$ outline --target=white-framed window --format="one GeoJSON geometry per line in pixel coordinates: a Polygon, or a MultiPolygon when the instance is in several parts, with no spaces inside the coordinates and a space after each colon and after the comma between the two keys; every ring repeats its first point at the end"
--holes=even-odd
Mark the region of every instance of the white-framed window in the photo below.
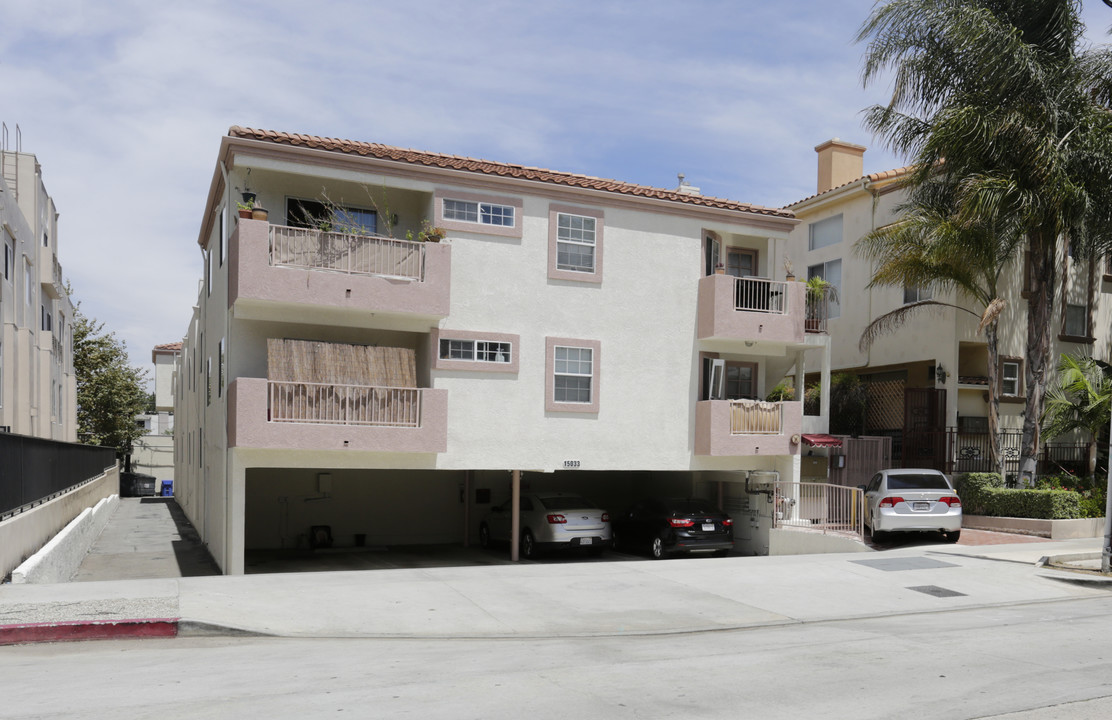
{"type": "Polygon", "coordinates": [[[206,361],[205,379],[206,383],[206,405],[211,404],[211,392],[212,388],[211,377],[211,370],[212,360],[210,356],[206,361]]]}
{"type": "Polygon", "coordinates": [[[715,274],[717,266],[721,263],[721,243],[719,239],[711,235],[705,236],[705,275],[711,275],[715,274]]]}
{"type": "Polygon", "coordinates": [[[499,363],[510,363],[512,359],[512,343],[488,340],[461,340],[446,338],[441,338],[439,342],[439,355],[441,359],[499,363]]]}
{"type": "Polygon", "coordinates": [[[840,318],[840,300],[842,285],[842,265],[841,260],[837,259],[814,265],[808,266],[808,279],[819,277],[830,283],[834,290],[828,299],[827,318],[840,318]]]}
{"type": "Polygon", "coordinates": [[[557,214],[557,269],[567,271],[591,273],[595,272],[596,218],[561,212],[557,214]]]}
{"type": "Polygon", "coordinates": [[[569,347],[557,345],[554,350],[553,400],[558,403],[575,403],[590,404],[592,400],[592,383],[594,372],[593,349],[583,347],[569,347]]]}
{"type": "Polygon", "coordinates": [[[809,249],[814,250],[836,244],[841,242],[843,238],[843,216],[840,214],[809,224],[809,249]]]}
{"type": "Polygon", "coordinates": [[[1022,365],[1021,361],[1005,359],[1001,361],[1000,368],[1001,395],[1014,397],[1021,395],[1021,377],[1022,365]]]}
{"type": "Polygon", "coordinates": [[[41,328],[43,331],[52,332],[52,313],[45,305],[41,305],[41,328]]]}
{"type": "Polygon", "coordinates": [[[35,296],[34,291],[35,287],[32,269],[32,266],[29,260],[25,259],[24,264],[25,272],[26,297],[28,313],[35,303],[35,296]]]}
{"type": "Polygon", "coordinates": [[[1065,335],[1075,337],[1087,337],[1089,332],[1088,329],[1089,313],[1086,305],[1074,304],[1065,304],[1064,325],[1063,331],[1065,335]]]}
{"type": "Polygon", "coordinates": [[[56,422],[58,417],[57,392],[57,382],[52,379],[51,384],[51,418],[53,422],[56,422]]]}
{"type": "Polygon", "coordinates": [[[4,246],[4,279],[10,283],[12,280],[13,271],[15,270],[14,265],[15,258],[14,251],[14,240],[9,233],[5,232],[6,236],[4,246]]]}
{"type": "Polygon", "coordinates": [[[933,298],[933,290],[929,287],[905,287],[903,291],[904,297],[903,301],[905,305],[933,298]]]}
{"type": "Polygon", "coordinates": [[[442,210],[444,219],[464,222],[503,227],[513,227],[515,223],[515,207],[508,205],[504,205],[487,202],[460,200],[444,198],[442,210]]]}

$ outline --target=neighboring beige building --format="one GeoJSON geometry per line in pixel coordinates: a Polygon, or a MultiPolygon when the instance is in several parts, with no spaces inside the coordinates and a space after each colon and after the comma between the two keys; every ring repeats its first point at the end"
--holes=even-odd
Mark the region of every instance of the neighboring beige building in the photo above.
{"type": "Polygon", "coordinates": [[[145,430],[145,434],[134,442],[131,465],[134,471],[153,475],[161,480],[172,480],[174,476],[173,436],[174,420],[174,400],[173,381],[174,369],[181,352],[182,342],[156,345],[152,351],[152,361],[155,367],[154,380],[155,412],[142,414],[136,418],[145,430]]]}
{"type": "Polygon", "coordinates": [[[0,428],[8,432],[62,441],[76,441],[76,385],[73,370],[72,328],[73,306],[65,291],[58,255],[58,212],[43,183],[41,167],[33,154],[5,149],[0,150],[0,242],[3,254],[0,282],[0,428]]]}
{"type": "MultiPolygon", "coordinates": [[[[815,147],[818,157],[817,194],[787,206],[802,222],[791,232],[790,255],[801,277],[820,275],[839,286],[840,303],[831,308],[829,324],[833,372],[852,372],[867,382],[870,400],[865,433],[894,437],[897,456],[906,466],[932,465],[948,471],[983,468],[987,462],[987,345],[974,317],[958,310],[924,311],[904,327],[878,339],[866,353],[857,347],[863,330],[873,319],[904,304],[932,296],[931,288],[865,288],[872,278],[872,264],[854,251],[854,244],[867,233],[894,221],[906,194],[899,184],[909,168],[863,174],[864,147],[834,139],[815,147]]],[[[1106,267],[1071,259],[1063,246],[1058,269],[1062,281],[1055,300],[1058,320],[1051,347],[1052,369],[1061,353],[1090,355],[1109,361],[1112,323],[1112,279],[1106,267]]],[[[1025,396],[1023,367],[1026,337],[1026,301],[1023,296],[1023,257],[1013,263],[1003,295],[1007,305],[1000,322],[1001,428],[1010,431],[1004,445],[1017,447],[1025,396]]],[[[1051,451],[1051,459],[1072,464],[1076,451],[1060,448],[1051,451]]],[[[1015,472],[1019,454],[1009,455],[1008,472],[1015,472]]],[[[963,303],[953,294],[938,299],[963,303]]]]}
{"type": "Polygon", "coordinates": [[[250,550],[305,547],[312,526],[329,525],[337,545],[473,542],[482,514],[514,488],[577,490],[614,512],[644,494],[715,495],[734,515],[739,549],[768,553],[770,499],[746,492],[773,478],[798,479],[803,434],[826,432],[825,416],[804,417],[801,401],[763,402],[770,389],[797,369],[824,372],[827,336],[805,330],[804,285],[784,281],[780,259],[796,222],[789,212],[709,197],[687,184],[665,190],[572,174],[351,141],[233,127],[222,140],[199,232],[205,275],[177,366],[175,381],[175,495],[226,573],[239,574],[250,550]],[[236,203],[248,189],[269,212],[268,220],[237,218],[236,203]],[[427,224],[447,231],[441,242],[410,242],[427,224]]]}

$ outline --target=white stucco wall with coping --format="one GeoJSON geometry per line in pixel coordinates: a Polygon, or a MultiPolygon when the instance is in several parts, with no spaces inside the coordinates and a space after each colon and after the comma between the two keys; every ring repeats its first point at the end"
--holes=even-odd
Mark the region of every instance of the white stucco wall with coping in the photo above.
{"type": "Polygon", "coordinates": [[[41,548],[56,534],[85,509],[95,506],[98,502],[119,492],[119,477],[117,469],[113,469],[93,481],[75,490],[6,520],[0,523],[0,578],[4,577],[41,548]]]}

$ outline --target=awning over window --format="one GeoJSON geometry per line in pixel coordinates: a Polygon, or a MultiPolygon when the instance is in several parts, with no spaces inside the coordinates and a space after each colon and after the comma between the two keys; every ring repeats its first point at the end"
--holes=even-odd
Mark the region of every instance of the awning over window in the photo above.
{"type": "Polygon", "coordinates": [[[842,447],[842,441],[828,434],[803,434],[801,437],[804,443],[817,447],[842,447]]]}

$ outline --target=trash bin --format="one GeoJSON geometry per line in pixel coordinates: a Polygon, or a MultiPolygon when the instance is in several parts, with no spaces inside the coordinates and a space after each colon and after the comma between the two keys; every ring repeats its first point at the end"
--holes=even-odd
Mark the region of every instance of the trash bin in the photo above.
{"type": "Polygon", "coordinates": [[[160,495],[164,497],[173,497],[173,480],[161,480],[161,491],[160,495]]]}

